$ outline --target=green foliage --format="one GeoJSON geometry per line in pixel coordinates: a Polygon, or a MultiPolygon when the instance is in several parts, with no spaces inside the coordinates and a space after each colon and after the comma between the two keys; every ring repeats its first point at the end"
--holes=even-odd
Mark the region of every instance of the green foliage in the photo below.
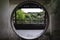
{"type": "Polygon", "coordinates": [[[42,12],[37,13],[39,12],[34,13],[36,12],[33,13],[33,12],[26,13],[20,9],[16,11],[16,19],[17,23],[20,23],[18,24],[23,23],[32,23],[30,22],[34,23],[38,23],[43,21],[44,17],[43,16],[45,12],[44,11],[42,12]]]}
{"type": "Polygon", "coordinates": [[[25,20],[25,15],[23,11],[19,9],[19,10],[16,11],[16,19],[19,20],[25,20]]]}

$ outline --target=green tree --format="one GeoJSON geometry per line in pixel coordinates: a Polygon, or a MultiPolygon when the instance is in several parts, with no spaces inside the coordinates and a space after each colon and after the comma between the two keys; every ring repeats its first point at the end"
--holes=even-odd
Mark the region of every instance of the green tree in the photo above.
{"type": "Polygon", "coordinates": [[[25,16],[24,12],[20,9],[16,11],[16,19],[19,20],[25,20],[25,16]]]}

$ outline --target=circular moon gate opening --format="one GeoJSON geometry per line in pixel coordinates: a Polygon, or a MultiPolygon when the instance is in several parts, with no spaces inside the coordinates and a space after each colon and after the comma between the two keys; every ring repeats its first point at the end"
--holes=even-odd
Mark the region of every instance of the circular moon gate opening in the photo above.
{"type": "Polygon", "coordinates": [[[27,39],[34,39],[40,37],[46,30],[48,26],[49,18],[48,14],[46,10],[41,4],[34,2],[25,2],[23,3],[18,5],[13,11],[11,18],[11,22],[13,29],[16,33],[18,35],[22,38],[27,39]]]}

